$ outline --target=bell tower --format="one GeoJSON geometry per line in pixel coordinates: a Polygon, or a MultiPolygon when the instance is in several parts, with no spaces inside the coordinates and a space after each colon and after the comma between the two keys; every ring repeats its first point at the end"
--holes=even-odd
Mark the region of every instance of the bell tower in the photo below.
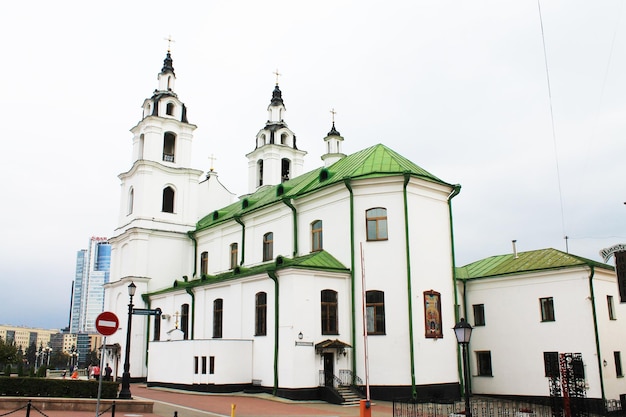
{"type": "Polygon", "coordinates": [[[306,152],[298,149],[296,145],[296,136],[288,127],[284,120],[286,110],[278,82],[279,72],[275,72],[277,78],[271,101],[268,107],[268,119],[264,128],[256,134],[255,150],[246,155],[248,159],[249,182],[249,192],[252,193],[262,186],[267,185],[276,185],[302,174],[304,159],[306,152]]]}

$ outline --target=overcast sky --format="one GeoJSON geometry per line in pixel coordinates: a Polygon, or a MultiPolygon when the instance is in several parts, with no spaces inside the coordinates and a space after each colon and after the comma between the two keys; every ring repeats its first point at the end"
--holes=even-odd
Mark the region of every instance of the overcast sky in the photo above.
{"type": "Polygon", "coordinates": [[[306,171],[322,165],[323,138],[331,128],[331,108],[348,154],[378,143],[385,144],[445,181],[462,185],[461,193],[453,199],[457,265],[511,252],[511,240],[516,239],[519,252],[552,247],[564,251],[566,234],[570,253],[600,261],[599,250],[626,241],[626,193],[624,162],[626,152],[626,11],[622,0],[495,1],[274,1],[32,1],[7,1],[0,16],[2,50],[0,107],[3,195],[0,222],[0,323],[60,329],[68,324],[71,288],[77,251],[87,247],[90,236],[112,236],[117,222],[120,194],[118,174],[131,168],[131,128],[140,121],[142,101],[154,91],[171,34],[177,96],[187,105],[189,121],[196,125],[193,167],[208,171],[212,154],[222,183],[237,195],[247,192],[247,153],[253,150],[255,134],[264,126],[278,68],[288,124],[298,137],[298,147],[307,151],[306,171]],[[543,22],[551,100],[543,48],[540,9],[543,22]]]}

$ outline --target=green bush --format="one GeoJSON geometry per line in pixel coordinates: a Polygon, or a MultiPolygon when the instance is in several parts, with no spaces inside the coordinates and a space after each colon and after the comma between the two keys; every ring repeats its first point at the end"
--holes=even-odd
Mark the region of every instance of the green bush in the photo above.
{"type": "Polygon", "coordinates": [[[12,366],[9,364],[7,364],[4,370],[4,375],[8,377],[9,376],[11,375],[12,371],[12,366]]]}
{"type": "MultiPolygon", "coordinates": [[[[43,378],[15,377],[0,377],[0,395],[7,396],[40,397],[88,398],[97,398],[98,388],[98,381],[94,380],[50,379],[43,378]]],[[[101,398],[108,399],[113,399],[117,397],[118,392],[119,382],[107,381],[103,381],[102,385],[101,398]]]]}

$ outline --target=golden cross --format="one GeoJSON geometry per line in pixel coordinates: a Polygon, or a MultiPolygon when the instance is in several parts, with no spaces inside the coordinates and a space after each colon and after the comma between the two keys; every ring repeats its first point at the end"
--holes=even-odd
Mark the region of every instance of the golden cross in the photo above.
{"type": "Polygon", "coordinates": [[[210,154],[212,155],[208,158],[211,162],[210,171],[213,172],[214,170],[214,162],[217,158],[214,157],[214,154],[210,154]]]}
{"type": "Polygon", "coordinates": [[[178,319],[180,315],[180,314],[177,310],[175,313],[175,328],[178,329],[178,319]]]}
{"type": "Polygon", "coordinates": [[[167,38],[164,38],[164,40],[168,41],[168,47],[167,52],[170,52],[171,48],[171,43],[175,42],[172,38],[170,34],[167,38]]]}
{"type": "Polygon", "coordinates": [[[332,121],[334,125],[335,119],[335,114],[337,113],[334,109],[334,107],[330,112],[332,115],[332,121]]]}
{"type": "Polygon", "coordinates": [[[272,73],[276,75],[276,85],[280,84],[279,83],[279,78],[277,78],[283,74],[281,74],[278,72],[278,69],[277,68],[275,72],[272,73]]]}

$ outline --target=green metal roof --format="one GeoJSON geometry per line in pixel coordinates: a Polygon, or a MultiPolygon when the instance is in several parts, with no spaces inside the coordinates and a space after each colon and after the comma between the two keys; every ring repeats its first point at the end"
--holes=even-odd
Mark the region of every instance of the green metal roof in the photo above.
{"type": "Polygon", "coordinates": [[[172,286],[149,294],[147,295],[150,296],[191,288],[199,287],[225,281],[266,273],[269,271],[278,271],[282,269],[293,268],[311,270],[337,272],[349,272],[348,268],[326,251],[320,251],[294,258],[290,258],[279,256],[274,260],[266,263],[249,268],[241,267],[216,275],[210,275],[189,281],[181,280],[174,280],[172,286]]]}
{"type": "Polygon", "coordinates": [[[517,260],[514,254],[510,254],[494,256],[477,261],[464,266],[456,268],[456,279],[467,280],[500,276],[515,274],[522,274],[548,270],[578,267],[585,266],[591,266],[605,269],[614,270],[612,266],[550,248],[538,250],[518,253],[517,260]]]}
{"type": "Polygon", "coordinates": [[[318,168],[275,186],[262,187],[242,200],[211,213],[197,222],[196,229],[201,230],[235,218],[262,207],[279,202],[283,199],[295,199],[312,192],[342,182],[346,179],[358,179],[402,175],[406,173],[423,180],[448,186],[452,186],[426,171],[398,153],[381,144],[378,144],[342,158],[327,168],[318,168]]]}

